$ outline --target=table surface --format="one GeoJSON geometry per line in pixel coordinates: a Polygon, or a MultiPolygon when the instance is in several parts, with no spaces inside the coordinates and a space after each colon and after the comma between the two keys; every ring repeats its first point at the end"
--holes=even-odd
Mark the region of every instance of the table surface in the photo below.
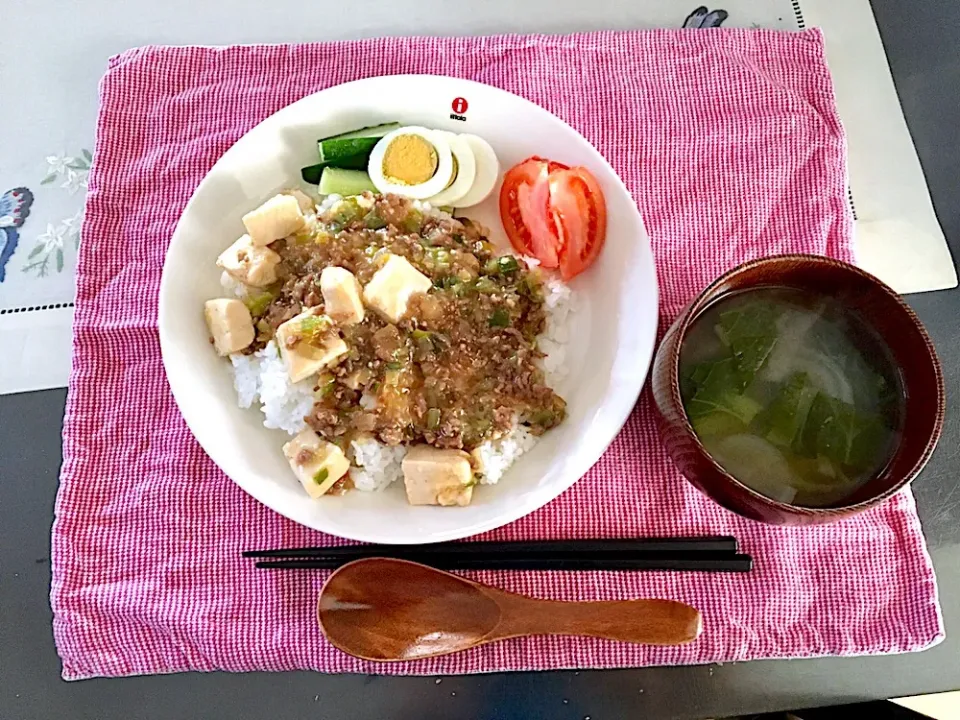
{"type": "MultiPolygon", "coordinates": [[[[60,461],[60,427],[66,391],[58,390],[0,398],[0,623],[0,718],[178,718],[189,717],[360,718],[427,717],[464,718],[534,718],[712,717],[960,689],[960,495],[956,478],[960,470],[960,419],[949,411],[943,441],[929,466],[913,486],[937,573],[947,630],[947,641],[924,653],[887,657],[754,662],[716,666],[423,678],[323,675],[314,673],[181,675],[64,683],[59,678],[60,665],[52,641],[49,602],[49,532],[60,461]]],[[[960,70],[952,28],[960,27],[960,5],[949,0],[921,3],[875,0],[873,4],[900,96],[943,228],[956,256],[960,257],[960,197],[955,193],[960,154],[955,135],[960,121],[960,70]]],[[[960,389],[960,345],[955,341],[960,302],[960,290],[908,297],[934,338],[944,365],[949,404],[960,389]]],[[[592,15],[591,28],[622,26],[617,2],[592,15]]],[[[538,27],[511,27],[505,20],[503,26],[471,26],[461,31],[534,30],[538,27]]],[[[550,30],[575,30],[552,23],[550,30]]]]}

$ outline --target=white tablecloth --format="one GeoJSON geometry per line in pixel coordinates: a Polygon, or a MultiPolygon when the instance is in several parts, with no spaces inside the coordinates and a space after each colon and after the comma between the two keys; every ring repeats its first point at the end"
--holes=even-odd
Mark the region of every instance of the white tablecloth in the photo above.
{"type": "Polygon", "coordinates": [[[468,6],[445,0],[377,0],[348,7],[326,1],[170,0],[162,3],[106,1],[15,3],[4,11],[0,63],[0,232],[0,394],[66,385],[69,370],[74,268],[88,171],[95,142],[96,88],[108,57],[132,46],[148,44],[217,44],[307,42],[385,35],[441,35],[513,32],[568,32],[609,28],[675,27],[719,23],[730,26],[790,29],[820,25],[825,30],[840,110],[849,134],[852,196],[857,215],[858,262],[904,293],[956,286],[954,266],[931,206],[921,171],[897,101],[868,0],[720,0],[697,13],[698,3],[673,0],[611,0],[600,4],[561,0],[488,0],[468,6]]]}

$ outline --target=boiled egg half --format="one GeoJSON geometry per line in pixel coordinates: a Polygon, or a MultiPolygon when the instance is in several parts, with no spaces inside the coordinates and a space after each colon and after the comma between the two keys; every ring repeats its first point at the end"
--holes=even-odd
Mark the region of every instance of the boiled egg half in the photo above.
{"type": "Polygon", "coordinates": [[[383,137],[372,150],[368,165],[368,173],[372,182],[379,192],[396,194],[419,200],[426,200],[435,206],[469,207],[480,203],[492,192],[499,176],[499,162],[490,144],[476,135],[455,133],[412,126],[398,129],[383,137]]]}
{"type": "Polygon", "coordinates": [[[449,143],[441,133],[421,127],[410,126],[398,129],[384,136],[372,150],[368,164],[368,173],[374,186],[382,193],[392,193],[412,198],[425,200],[441,192],[449,186],[454,176],[454,160],[449,143]]]}

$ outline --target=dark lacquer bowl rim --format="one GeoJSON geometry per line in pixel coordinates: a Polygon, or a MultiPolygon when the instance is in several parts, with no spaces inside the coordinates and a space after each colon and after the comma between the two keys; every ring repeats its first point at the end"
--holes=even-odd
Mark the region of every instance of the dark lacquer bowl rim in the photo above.
{"type": "MultiPolygon", "coordinates": [[[[687,307],[675,322],[676,339],[668,359],[670,401],[679,411],[684,431],[692,440],[697,451],[725,481],[758,502],[780,512],[798,516],[826,518],[835,515],[839,519],[878,505],[895,494],[912,481],[928,462],[941,436],[945,417],[945,392],[942,368],[931,338],[915,313],[893,289],[871,274],[847,262],[823,256],[803,254],[780,254],[757,259],[739,265],[728,271],[709,284],[687,307]],[[721,466],[703,445],[687,415],[680,392],[679,363],[683,341],[692,324],[706,308],[725,294],[717,290],[737,275],[764,265],[774,265],[790,261],[825,265],[859,276],[894,302],[907,317],[925,343],[938,388],[937,411],[933,428],[921,453],[900,480],[880,494],[870,496],[856,503],[816,507],[796,505],[776,500],[758,492],[740,481],[721,466]]],[[[709,496],[711,486],[716,480],[708,479],[699,483],[709,496]]],[[[751,286],[755,289],[776,286],[775,277],[771,283],[751,286]]]]}

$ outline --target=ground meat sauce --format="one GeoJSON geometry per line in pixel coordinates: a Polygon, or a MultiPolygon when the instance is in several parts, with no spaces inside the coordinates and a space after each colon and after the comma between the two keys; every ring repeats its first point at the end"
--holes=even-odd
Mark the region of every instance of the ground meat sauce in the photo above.
{"type": "Polygon", "coordinates": [[[466,220],[425,216],[403,197],[366,195],[362,200],[346,199],[320,218],[321,229],[270,245],[281,257],[276,285],[248,303],[256,319],[257,339],[248,353],[263,347],[273,336],[278,326],[307,307],[323,312],[319,281],[322,269],[333,264],[350,270],[364,286],[391,253],[403,256],[434,283],[430,292],[412,298],[405,316],[394,326],[370,311],[362,323],[338,328],[350,351],[340,363],[319,375],[315,392],[317,400],[307,422],[319,434],[344,446],[356,433],[372,434],[388,445],[422,442],[438,447],[471,449],[510,430],[518,420],[539,435],[565,418],[565,401],[545,385],[543,373],[534,362],[543,355],[536,348],[536,338],[545,326],[541,281],[522,261],[511,256],[496,258],[481,226],[466,220]]]}

